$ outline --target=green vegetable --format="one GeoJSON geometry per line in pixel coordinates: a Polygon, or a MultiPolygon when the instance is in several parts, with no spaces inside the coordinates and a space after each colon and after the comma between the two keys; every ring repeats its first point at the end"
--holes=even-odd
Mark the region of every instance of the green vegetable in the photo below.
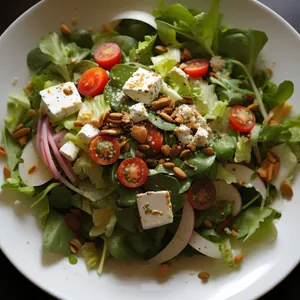
{"type": "Polygon", "coordinates": [[[105,238],[103,238],[104,242],[101,258],[99,266],[97,270],[97,274],[100,275],[104,272],[103,271],[105,260],[107,256],[107,252],[108,240],[105,238]]]}
{"type": "Polygon", "coordinates": [[[38,210],[38,218],[41,225],[43,229],[45,229],[48,218],[50,212],[50,208],[49,203],[47,196],[45,196],[39,203],[39,204],[34,207],[38,210]]]}
{"type": "Polygon", "coordinates": [[[93,45],[93,41],[90,33],[87,31],[83,29],[77,29],[73,30],[71,35],[65,35],[65,38],[69,41],[67,42],[78,44],[76,45],[82,48],[86,48],[91,49],[93,45]]]}
{"type": "Polygon", "coordinates": [[[122,227],[130,232],[135,233],[137,232],[137,221],[139,216],[137,208],[133,208],[129,207],[131,208],[126,208],[117,210],[116,213],[117,220],[119,225],[123,226],[122,227]]]}
{"type": "Polygon", "coordinates": [[[64,216],[53,211],[51,211],[48,217],[46,225],[44,231],[44,239],[43,244],[45,249],[50,252],[55,253],[61,254],[65,256],[70,255],[70,249],[69,242],[75,237],[75,233],[68,227],[64,220],[64,216]]]}
{"type": "Polygon", "coordinates": [[[103,168],[100,164],[95,164],[91,158],[87,153],[82,153],[81,155],[76,161],[73,167],[75,174],[78,175],[81,180],[83,180],[87,178],[88,177],[92,183],[93,184],[94,184],[97,189],[104,188],[108,185],[107,184],[103,179],[103,168]]]}
{"type": "Polygon", "coordinates": [[[124,35],[120,35],[111,38],[110,42],[118,44],[120,48],[125,54],[127,56],[130,54],[131,50],[136,48],[138,47],[138,43],[137,40],[129,36],[124,35]]]}
{"type": "Polygon", "coordinates": [[[119,35],[119,33],[115,31],[110,31],[112,32],[97,32],[93,34],[92,33],[92,37],[94,45],[91,51],[93,55],[95,49],[100,45],[109,42],[111,38],[119,35]]]}
{"type": "Polygon", "coordinates": [[[71,202],[72,206],[73,206],[85,212],[90,215],[92,215],[93,211],[93,209],[91,205],[91,201],[85,198],[84,198],[80,195],[77,194],[71,198],[71,202]]]}
{"type": "Polygon", "coordinates": [[[236,164],[244,161],[248,163],[250,163],[251,159],[251,154],[252,150],[249,139],[245,138],[244,136],[240,136],[239,138],[238,136],[238,141],[236,145],[236,151],[234,160],[236,164]]]}
{"type": "Polygon", "coordinates": [[[156,115],[150,111],[148,113],[148,119],[150,123],[151,123],[158,128],[165,131],[174,131],[176,129],[176,125],[163,120],[162,118],[157,115],[156,115]]]}
{"type": "Polygon", "coordinates": [[[105,234],[105,236],[109,237],[112,233],[117,220],[114,213],[113,209],[110,207],[104,207],[106,208],[102,208],[94,209],[93,214],[93,221],[94,225],[89,234],[92,237],[96,237],[105,234]]]}
{"type": "Polygon", "coordinates": [[[214,162],[216,157],[215,155],[211,156],[208,156],[204,154],[205,153],[198,151],[200,152],[195,152],[189,155],[186,159],[187,164],[184,165],[183,169],[187,175],[188,177],[196,175],[205,172],[208,168],[212,166],[214,162]],[[193,165],[193,168],[189,167],[193,165]]]}
{"type": "Polygon", "coordinates": [[[10,170],[13,171],[16,167],[19,162],[19,157],[21,156],[21,152],[22,150],[20,146],[15,141],[11,136],[7,129],[4,127],[2,131],[2,137],[5,151],[7,155],[7,163],[10,170]]]}
{"type": "Polygon", "coordinates": [[[203,229],[201,232],[201,236],[202,236],[206,239],[214,243],[220,243],[221,239],[221,236],[213,229],[203,229]]]}
{"type": "Polygon", "coordinates": [[[73,131],[77,131],[81,130],[79,129],[74,126],[74,122],[76,121],[76,116],[74,115],[70,115],[59,122],[55,124],[52,125],[54,126],[58,125],[57,126],[55,129],[56,132],[58,132],[64,129],[67,129],[68,131],[75,130],[73,131]]]}
{"type": "Polygon", "coordinates": [[[142,232],[144,233],[134,234],[128,235],[126,239],[127,243],[132,247],[132,249],[141,255],[148,251],[153,249],[153,243],[151,239],[151,236],[146,232],[142,232]]]}
{"type": "Polygon", "coordinates": [[[55,182],[47,186],[47,188],[45,189],[36,196],[34,200],[35,200],[33,204],[31,205],[31,209],[32,208],[38,205],[49,192],[53,189],[61,185],[60,184],[60,183],[55,182]]]}
{"type": "Polygon", "coordinates": [[[222,165],[218,163],[217,166],[217,172],[216,179],[223,180],[228,184],[236,183],[236,179],[235,176],[228,172],[222,165]]]}
{"type": "Polygon", "coordinates": [[[224,260],[229,266],[230,267],[234,267],[233,256],[230,240],[231,239],[227,238],[223,240],[222,239],[221,245],[220,243],[219,249],[222,255],[224,260]]]}
{"type": "Polygon", "coordinates": [[[77,264],[78,260],[77,256],[73,254],[70,254],[68,257],[69,262],[72,266],[73,265],[77,264]]]}
{"type": "Polygon", "coordinates": [[[182,194],[183,194],[189,190],[191,186],[192,182],[192,180],[188,178],[187,179],[180,181],[180,188],[179,193],[182,194]]]}
{"type": "Polygon", "coordinates": [[[97,264],[99,259],[95,245],[95,243],[90,242],[86,242],[81,248],[81,252],[83,256],[88,270],[90,270],[94,268],[97,264]]]}
{"type": "Polygon", "coordinates": [[[67,133],[64,138],[69,141],[71,141],[80,148],[87,153],[89,153],[89,147],[85,144],[76,136],[70,133],[67,133]]]}
{"type": "Polygon", "coordinates": [[[213,142],[212,147],[214,149],[216,156],[219,161],[231,161],[233,158],[236,151],[236,145],[237,147],[236,139],[233,137],[229,135],[225,135],[219,139],[217,139],[213,142]]]}
{"type": "Polygon", "coordinates": [[[62,209],[70,209],[72,206],[72,193],[69,189],[64,186],[60,185],[58,185],[51,190],[48,196],[49,202],[51,208],[62,209]]]}
{"type": "Polygon", "coordinates": [[[23,122],[25,116],[26,119],[26,113],[27,109],[19,105],[15,105],[15,106],[10,108],[8,112],[9,114],[8,116],[4,118],[5,125],[8,131],[12,134],[16,129],[19,124],[23,122]]]}
{"type": "Polygon", "coordinates": [[[110,201],[112,201],[108,198],[109,194],[110,196],[114,190],[114,188],[109,186],[105,188],[98,189],[88,180],[84,180],[86,181],[80,181],[79,186],[80,189],[84,191],[84,196],[90,200],[98,206],[102,207],[106,207],[110,205],[110,201]]]}
{"type": "Polygon", "coordinates": [[[36,72],[37,72],[42,69],[49,65],[51,63],[49,59],[40,49],[41,48],[35,48],[28,53],[27,58],[27,65],[31,71],[36,72]]]}

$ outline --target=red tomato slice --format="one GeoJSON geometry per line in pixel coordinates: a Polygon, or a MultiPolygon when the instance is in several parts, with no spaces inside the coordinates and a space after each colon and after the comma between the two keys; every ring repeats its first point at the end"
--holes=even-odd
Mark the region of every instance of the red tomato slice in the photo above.
{"type": "Polygon", "coordinates": [[[120,63],[121,61],[121,50],[119,46],[117,44],[113,43],[105,43],[96,48],[96,49],[94,53],[94,57],[95,61],[99,64],[99,66],[109,70],[115,65],[120,63]]]}
{"type": "Polygon", "coordinates": [[[255,116],[249,109],[243,106],[235,106],[231,108],[229,119],[231,125],[233,129],[239,132],[250,132],[254,126],[256,121],[255,116]]]}
{"type": "Polygon", "coordinates": [[[99,135],[91,142],[90,147],[90,155],[93,161],[98,164],[103,165],[109,165],[115,163],[118,159],[120,155],[120,146],[118,141],[116,138],[106,135],[99,135]]]}
{"type": "Polygon", "coordinates": [[[163,135],[159,132],[157,128],[153,126],[148,126],[147,129],[148,132],[147,143],[150,147],[154,151],[159,153],[163,144],[163,135]]]}
{"type": "Polygon", "coordinates": [[[107,74],[105,70],[99,67],[95,67],[90,69],[83,73],[78,83],[78,89],[80,93],[84,96],[88,96],[92,97],[102,93],[109,79],[107,74]]]}
{"type": "Polygon", "coordinates": [[[205,210],[209,208],[215,201],[216,197],[216,190],[211,180],[202,179],[204,180],[199,180],[193,183],[193,184],[188,193],[188,199],[193,208],[197,210],[205,210]]]}
{"type": "Polygon", "coordinates": [[[146,164],[142,159],[138,158],[128,158],[130,159],[125,159],[120,165],[118,169],[117,176],[118,180],[125,186],[131,188],[136,188],[142,186],[146,181],[148,177],[148,168],[146,164]]]}
{"type": "Polygon", "coordinates": [[[184,68],[184,72],[188,74],[191,77],[201,77],[207,74],[209,67],[209,61],[205,59],[194,59],[186,62],[187,66],[187,67],[184,68]]]}

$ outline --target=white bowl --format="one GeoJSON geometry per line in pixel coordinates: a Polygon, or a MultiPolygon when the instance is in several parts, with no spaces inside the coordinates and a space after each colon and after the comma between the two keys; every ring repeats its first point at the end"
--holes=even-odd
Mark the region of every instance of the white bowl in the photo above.
{"type": "MultiPolygon", "coordinates": [[[[232,270],[220,262],[201,257],[190,259],[183,259],[173,264],[173,274],[167,282],[156,282],[151,266],[130,266],[111,261],[106,264],[104,275],[99,278],[95,272],[88,272],[82,260],[76,266],[71,266],[66,258],[62,259],[54,255],[49,255],[42,252],[42,232],[38,225],[33,212],[23,204],[18,208],[13,205],[14,200],[21,198],[15,193],[2,192],[0,200],[0,239],[1,249],[14,265],[27,277],[38,286],[58,298],[74,300],[105,298],[110,300],[117,299],[162,299],[167,298],[176,300],[185,298],[192,299],[253,299],[259,297],[277,284],[296,266],[300,259],[300,241],[295,237],[300,226],[299,210],[300,182],[298,177],[294,185],[295,196],[293,201],[284,203],[282,207],[283,217],[277,222],[278,238],[274,243],[261,244],[246,252],[245,258],[240,268],[232,270]],[[196,275],[201,271],[207,271],[212,275],[208,284],[202,284],[196,275]]],[[[140,15],[138,11],[151,13],[157,2],[152,0],[112,0],[103,2],[96,0],[50,0],[44,0],[22,16],[0,37],[0,64],[2,74],[0,84],[0,120],[6,116],[6,96],[13,91],[20,91],[30,77],[26,64],[26,54],[36,46],[39,38],[51,31],[57,31],[62,20],[69,25],[72,17],[78,17],[80,27],[92,27],[100,29],[101,24],[110,22],[120,13],[134,10],[136,15],[140,15]],[[13,88],[12,81],[14,77],[18,77],[18,84],[13,88]]],[[[299,58],[300,38],[294,29],[275,13],[258,2],[249,0],[222,0],[223,23],[238,27],[248,27],[263,30],[268,34],[269,41],[262,54],[263,62],[274,69],[274,80],[278,83],[286,78],[295,82],[295,92],[291,101],[295,106],[295,111],[300,111],[300,87],[299,78],[300,62],[299,58]]],[[[184,5],[206,11],[212,1],[187,0],[184,5]]]]}

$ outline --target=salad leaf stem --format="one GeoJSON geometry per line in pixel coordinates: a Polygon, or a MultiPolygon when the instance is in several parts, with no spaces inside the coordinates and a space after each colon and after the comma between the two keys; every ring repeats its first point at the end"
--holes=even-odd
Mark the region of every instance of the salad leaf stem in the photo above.
{"type": "Polygon", "coordinates": [[[107,246],[108,242],[107,238],[103,237],[104,242],[102,254],[99,266],[97,272],[98,275],[101,275],[103,272],[104,265],[107,254],[107,246]]]}
{"type": "Polygon", "coordinates": [[[242,209],[246,209],[247,208],[251,205],[258,199],[259,199],[259,198],[261,195],[259,193],[254,197],[246,204],[242,207],[242,209]]]}
{"type": "Polygon", "coordinates": [[[227,61],[237,65],[244,71],[247,77],[255,95],[257,102],[258,102],[260,111],[264,119],[265,119],[268,117],[268,113],[266,111],[261,95],[256,85],[252,76],[248,70],[245,66],[245,65],[238,61],[234,59],[226,59],[227,61]]]}

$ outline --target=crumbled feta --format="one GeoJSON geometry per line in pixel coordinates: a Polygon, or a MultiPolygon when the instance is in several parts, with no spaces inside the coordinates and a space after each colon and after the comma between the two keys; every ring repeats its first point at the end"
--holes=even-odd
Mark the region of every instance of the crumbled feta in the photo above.
{"type": "Polygon", "coordinates": [[[80,150],[80,148],[73,143],[74,142],[69,141],[60,148],[60,152],[67,160],[71,161],[75,161],[77,157],[80,150]]]}
{"type": "Polygon", "coordinates": [[[87,124],[82,127],[82,129],[78,132],[77,136],[86,144],[90,144],[93,139],[100,134],[100,130],[96,127],[90,124],[87,124]]]}
{"type": "Polygon", "coordinates": [[[168,224],[173,223],[173,216],[171,199],[169,191],[160,191],[154,192],[150,191],[145,193],[137,195],[137,203],[141,221],[142,226],[144,230],[154,228],[168,224]]]}
{"type": "Polygon", "coordinates": [[[149,105],[153,101],[158,98],[162,85],[163,81],[162,77],[158,74],[153,72],[148,71],[140,67],[136,72],[135,71],[127,81],[123,87],[124,93],[137,102],[141,102],[149,105]]]}
{"type": "Polygon", "coordinates": [[[193,138],[193,144],[194,144],[199,147],[203,147],[209,144],[210,143],[209,138],[210,140],[210,133],[208,128],[206,129],[199,127],[196,133],[193,138]]]}
{"type": "Polygon", "coordinates": [[[40,92],[42,98],[41,103],[41,107],[44,111],[49,117],[52,122],[58,122],[66,117],[79,111],[82,105],[81,97],[74,83],[72,82],[68,82],[61,84],[45,89],[40,92]]]}
{"type": "Polygon", "coordinates": [[[196,116],[200,115],[199,114],[196,109],[195,105],[191,105],[183,104],[177,108],[177,116],[181,116],[183,119],[185,124],[186,123],[195,122],[196,120],[196,116]]]}
{"type": "Polygon", "coordinates": [[[193,135],[191,133],[191,129],[185,125],[183,124],[180,125],[180,126],[176,128],[174,132],[178,139],[183,145],[187,145],[191,143],[192,143],[193,139],[193,135]]]}
{"type": "Polygon", "coordinates": [[[132,119],[134,123],[137,123],[145,120],[148,119],[148,114],[145,107],[143,103],[138,103],[134,105],[133,104],[130,108],[129,106],[129,112],[132,119]]]}
{"type": "Polygon", "coordinates": [[[210,61],[210,65],[215,73],[216,72],[217,72],[222,70],[225,66],[225,60],[221,59],[221,56],[213,56],[210,61]]]}

